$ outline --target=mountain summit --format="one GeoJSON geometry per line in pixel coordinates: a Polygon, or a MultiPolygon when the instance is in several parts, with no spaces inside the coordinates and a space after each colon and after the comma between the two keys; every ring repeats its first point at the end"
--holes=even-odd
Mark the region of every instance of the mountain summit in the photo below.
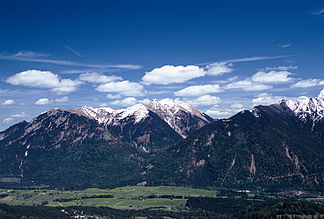
{"type": "Polygon", "coordinates": [[[138,104],[124,109],[119,109],[115,110],[107,107],[103,108],[96,108],[88,107],[84,106],[80,108],[73,108],[68,111],[82,115],[95,120],[102,124],[108,126],[120,124],[120,121],[124,120],[127,118],[132,117],[134,118],[133,122],[134,124],[139,123],[144,120],[149,116],[151,111],[157,115],[164,121],[176,132],[183,138],[184,138],[205,125],[213,122],[213,119],[201,111],[179,100],[174,100],[167,98],[160,100],[155,99],[147,105],[142,104],[138,104]]]}

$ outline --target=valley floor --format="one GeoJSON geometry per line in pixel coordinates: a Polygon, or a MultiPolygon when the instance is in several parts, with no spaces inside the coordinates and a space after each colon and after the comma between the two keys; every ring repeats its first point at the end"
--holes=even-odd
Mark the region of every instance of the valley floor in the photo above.
{"type": "Polygon", "coordinates": [[[32,215],[37,216],[37,211],[43,212],[36,218],[47,218],[44,214],[49,211],[48,208],[66,217],[79,216],[108,216],[114,215],[118,218],[124,218],[120,215],[128,216],[153,216],[156,218],[162,218],[167,215],[174,218],[189,217],[194,216],[200,218],[221,218],[226,217],[249,218],[254,215],[258,218],[274,218],[278,216],[283,217],[298,218],[322,218],[324,215],[324,196],[320,193],[314,193],[302,191],[264,192],[243,190],[245,191],[219,189],[215,190],[197,189],[186,187],[160,186],[153,187],[137,186],[128,186],[111,189],[104,189],[92,188],[76,191],[72,191],[41,189],[0,189],[0,215],[7,213],[13,208],[12,212],[26,212],[18,217],[32,215]]]}

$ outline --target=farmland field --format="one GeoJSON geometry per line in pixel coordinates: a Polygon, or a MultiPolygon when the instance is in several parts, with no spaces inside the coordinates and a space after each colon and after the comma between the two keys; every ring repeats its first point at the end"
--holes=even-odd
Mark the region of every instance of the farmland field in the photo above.
{"type": "Polygon", "coordinates": [[[126,209],[124,208],[133,209],[138,209],[152,207],[159,207],[169,209],[184,206],[186,203],[186,197],[196,197],[200,196],[209,197],[216,197],[216,191],[201,189],[196,189],[184,187],[160,186],[154,187],[130,186],[128,187],[122,187],[111,189],[103,189],[93,188],[77,191],[47,190],[48,189],[34,190],[16,190],[8,191],[4,189],[0,190],[0,203],[3,203],[11,205],[24,205],[28,206],[43,205],[55,207],[84,206],[92,206],[97,207],[101,206],[108,207],[126,209]]]}

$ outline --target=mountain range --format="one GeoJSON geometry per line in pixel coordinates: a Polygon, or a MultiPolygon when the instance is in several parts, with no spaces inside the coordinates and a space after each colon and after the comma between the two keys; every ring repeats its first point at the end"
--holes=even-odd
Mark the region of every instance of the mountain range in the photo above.
{"type": "Polygon", "coordinates": [[[129,185],[179,185],[199,187],[264,188],[290,188],[323,189],[324,181],[324,90],[318,97],[293,100],[283,100],[279,103],[268,106],[257,106],[250,110],[244,110],[230,118],[215,120],[199,110],[181,101],[168,99],[154,100],[146,105],[140,104],[124,109],[82,107],[69,109],[53,109],[40,115],[29,122],[23,121],[0,133],[0,184],[7,186],[43,186],[68,188],[111,187],[129,185]]]}

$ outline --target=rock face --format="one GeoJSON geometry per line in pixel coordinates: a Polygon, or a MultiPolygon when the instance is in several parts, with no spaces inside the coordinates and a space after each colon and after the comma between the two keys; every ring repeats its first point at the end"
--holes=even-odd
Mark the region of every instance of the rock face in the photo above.
{"type": "MultiPolygon", "coordinates": [[[[202,128],[177,145],[168,149],[162,157],[158,166],[149,170],[152,178],[161,180],[157,184],[166,182],[170,183],[197,186],[234,187],[240,188],[244,187],[249,188],[257,186],[263,188],[311,188],[316,189],[324,187],[324,142],[323,133],[324,129],[323,120],[317,115],[322,112],[319,105],[313,106],[314,100],[310,100],[307,107],[301,107],[304,111],[292,111],[291,105],[283,101],[279,104],[267,106],[258,106],[250,111],[245,110],[230,118],[219,120],[202,128]],[[166,169],[170,170],[169,175],[162,172],[166,169]]],[[[299,110],[301,105],[305,103],[296,101],[299,110]]]]}
{"type": "Polygon", "coordinates": [[[88,107],[74,108],[68,111],[82,115],[84,115],[91,119],[95,120],[107,130],[114,135],[132,144],[137,148],[141,148],[143,151],[148,152],[152,149],[162,148],[178,142],[182,139],[179,134],[172,129],[168,124],[157,115],[142,104],[138,104],[126,109],[115,110],[108,108],[90,108],[88,107]]]}
{"type": "Polygon", "coordinates": [[[100,124],[102,124],[110,131],[116,135],[123,137],[127,141],[134,144],[135,146],[148,148],[153,147],[163,147],[178,142],[183,138],[185,138],[193,132],[210,123],[214,120],[199,110],[185,103],[178,100],[164,99],[162,100],[153,100],[149,105],[138,104],[125,109],[120,109],[116,110],[109,108],[93,108],[89,107],[73,108],[68,111],[79,114],[95,120],[100,124]]]}
{"type": "Polygon", "coordinates": [[[167,98],[160,101],[154,100],[149,104],[147,106],[149,109],[158,115],[174,129],[178,134],[184,138],[188,136],[193,132],[210,123],[213,122],[213,119],[199,110],[185,103],[178,100],[172,100],[167,98]]]}

